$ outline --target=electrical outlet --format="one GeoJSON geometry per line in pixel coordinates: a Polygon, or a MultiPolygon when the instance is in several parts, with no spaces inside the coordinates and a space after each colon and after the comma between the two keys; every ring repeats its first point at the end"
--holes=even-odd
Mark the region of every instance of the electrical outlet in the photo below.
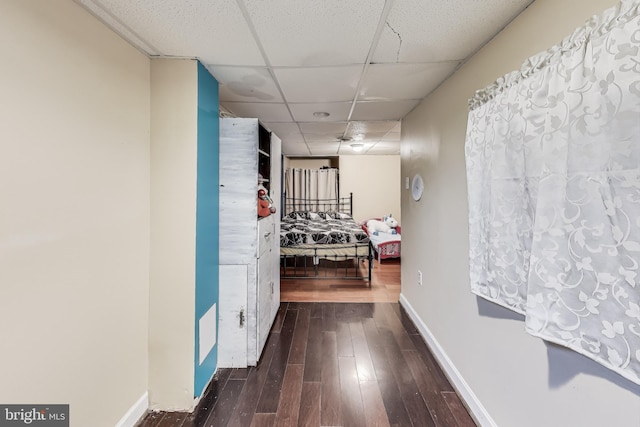
{"type": "Polygon", "coordinates": [[[422,286],[423,284],[423,280],[422,273],[419,269],[418,272],[418,285],[422,286]]]}

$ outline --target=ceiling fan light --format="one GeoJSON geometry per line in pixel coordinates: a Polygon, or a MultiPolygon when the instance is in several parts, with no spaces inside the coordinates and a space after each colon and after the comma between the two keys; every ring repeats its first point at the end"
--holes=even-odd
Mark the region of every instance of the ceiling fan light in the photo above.
{"type": "Polygon", "coordinates": [[[352,143],[354,144],[350,144],[350,145],[354,152],[360,152],[363,150],[364,146],[364,144],[360,143],[352,143]]]}

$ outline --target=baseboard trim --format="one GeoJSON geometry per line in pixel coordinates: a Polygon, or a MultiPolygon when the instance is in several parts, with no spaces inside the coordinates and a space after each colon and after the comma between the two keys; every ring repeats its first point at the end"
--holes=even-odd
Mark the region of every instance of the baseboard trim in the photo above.
{"type": "Polygon", "coordinates": [[[145,392],[134,404],[120,420],[114,427],[134,427],[137,422],[141,419],[146,412],[149,406],[148,392],[145,392]]]}
{"type": "Polygon", "coordinates": [[[419,316],[405,297],[401,293],[399,301],[416,326],[421,335],[451,383],[468,408],[471,415],[479,426],[484,427],[498,427],[454,365],[429,329],[419,316]]]}

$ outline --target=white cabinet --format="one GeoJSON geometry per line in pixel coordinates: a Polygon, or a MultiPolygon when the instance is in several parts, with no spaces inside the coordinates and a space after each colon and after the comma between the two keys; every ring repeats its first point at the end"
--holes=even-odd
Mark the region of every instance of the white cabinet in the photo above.
{"type": "Polygon", "coordinates": [[[262,174],[274,204],[279,208],[281,181],[281,143],[279,139],[260,125],[257,119],[220,118],[220,234],[219,321],[218,368],[255,366],[259,359],[280,303],[279,236],[279,212],[258,220],[257,213],[257,195],[258,173],[262,174]]]}

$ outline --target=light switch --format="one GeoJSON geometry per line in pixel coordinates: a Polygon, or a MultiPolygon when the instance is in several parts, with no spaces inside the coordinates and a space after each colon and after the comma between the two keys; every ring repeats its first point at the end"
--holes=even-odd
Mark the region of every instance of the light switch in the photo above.
{"type": "Polygon", "coordinates": [[[405,176],[405,188],[407,191],[410,187],[410,183],[408,175],[406,178],[405,176]]]}

